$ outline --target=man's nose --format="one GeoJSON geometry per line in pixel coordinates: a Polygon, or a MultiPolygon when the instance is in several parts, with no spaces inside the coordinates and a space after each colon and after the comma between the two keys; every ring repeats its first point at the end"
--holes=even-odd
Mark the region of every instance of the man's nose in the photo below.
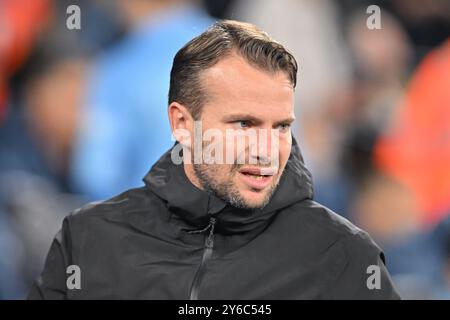
{"type": "Polygon", "coordinates": [[[273,158],[278,156],[278,136],[276,130],[263,128],[258,130],[257,138],[253,145],[250,146],[250,159],[259,164],[263,165],[267,165],[273,162],[273,158]]]}

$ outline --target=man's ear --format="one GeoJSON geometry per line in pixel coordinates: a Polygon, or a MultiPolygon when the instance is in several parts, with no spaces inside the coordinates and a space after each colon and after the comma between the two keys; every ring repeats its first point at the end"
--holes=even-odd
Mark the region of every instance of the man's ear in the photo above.
{"type": "Polygon", "coordinates": [[[172,102],[168,108],[168,114],[171,127],[172,133],[174,137],[180,144],[190,147],[192,134],[193,134],[194,122],[192,116],[188,110],[185,106],[177,102],[172,102]]]}

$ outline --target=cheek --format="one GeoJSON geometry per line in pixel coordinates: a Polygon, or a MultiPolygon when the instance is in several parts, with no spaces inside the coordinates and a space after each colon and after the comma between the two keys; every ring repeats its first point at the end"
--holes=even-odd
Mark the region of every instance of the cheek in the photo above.
{"type": "Polygon", "coordinates": [[[232,166],[224,164],[220,165],[217,165],[217,167],[214,174],[217,175],[214,177],[223,181],[233,179],[236,175],[236,173],[232,166]]]}
{"type": "Polygon", "coordinates": [[[284,139],[280,139],[280,165],[284,167],[284,166],[288,160],[289,157],[291,152],[292,144],[292,139],[290,135],[287,139],[287,137],[284,139]]]}

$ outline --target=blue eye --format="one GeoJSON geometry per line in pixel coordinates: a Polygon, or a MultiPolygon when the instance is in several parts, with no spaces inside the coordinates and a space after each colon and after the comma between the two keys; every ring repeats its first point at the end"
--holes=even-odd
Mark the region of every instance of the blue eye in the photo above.
{"type": "Polygon", "coordinates": [[[238,127],[241,129],[248,128],[249,126],[249,121],[245,120],[239,120],[241,121],[237,121],[238,127]]]}

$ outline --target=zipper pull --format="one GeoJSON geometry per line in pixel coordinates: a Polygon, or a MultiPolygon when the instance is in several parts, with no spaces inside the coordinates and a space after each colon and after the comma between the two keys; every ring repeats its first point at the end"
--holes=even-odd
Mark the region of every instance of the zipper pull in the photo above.
{"type": "Polygon", "coordinates": [[[210,230],[208,237],[207,237],[205,246],[208,248],[213,248],[214,231],[214,227],[216,222],[216,218],[212,217],[211,216],[209,224],[210,230]]]}

